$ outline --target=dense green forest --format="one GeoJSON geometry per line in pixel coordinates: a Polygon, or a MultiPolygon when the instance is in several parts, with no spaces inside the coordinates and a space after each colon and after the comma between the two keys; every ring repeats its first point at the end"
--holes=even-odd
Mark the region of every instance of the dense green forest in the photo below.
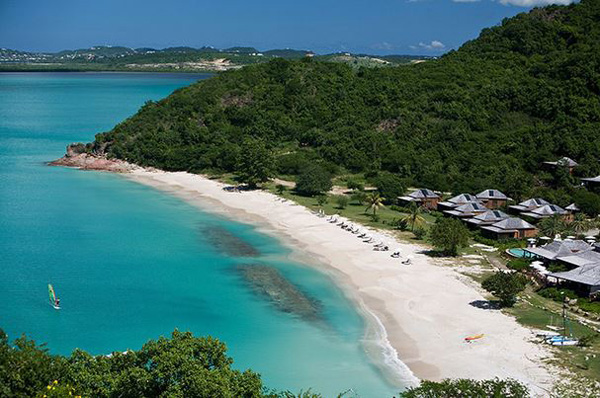
{"type": "Polygon", "coordinates": [[[576,170],[576,176],[592,176],[600,173],[600,0],[584,0],[578,4],[540,8],[503,21],[500,25],[483,30],[478,38],[440,58],[406,67],[354,69],[344,64],[320,62],[309,58],[293,61],[281,59],[228,72],[179,90],[164,100],[146,103],[137,114],[118,125],[111,131],[97,135],[93,150],[140,164],[170,170],[238,172],[239,158],[250,140],[263,142],[273,154],[278,175],[297,176],[307,163],[319,163],[333,174],[364,173],[368,179],[384,172],[401,177],[405,186],[422,186],[443,191],[472,192],[495,187],[518,199],[531,195],[541,196],[562,206],[572,201],[598,200],[574,187],[575,177],[542,171],[540,164],[567,155],[582,164],[576,170]]]}

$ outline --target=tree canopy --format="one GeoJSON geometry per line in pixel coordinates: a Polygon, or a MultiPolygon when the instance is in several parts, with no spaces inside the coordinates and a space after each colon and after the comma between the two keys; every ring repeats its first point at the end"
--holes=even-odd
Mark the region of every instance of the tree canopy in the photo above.
{"type": "Polygon", "coordinates": [[[404,181],[403,186],[423,186],[443,191],[470,192],[493,188],[505,191],[514,198],[545,194],[562,206],[581,201],[589,211],[597,211],[599,200],[577,194],[578,190],[568,185],[571,176],[558,173],[550,174],[541,170],[541,163],[569,156],[581,164],[574,172],[588,176],[600,174],[597,155],[600,151],[600,62],[600,0],[583,0],[577,4],[539,8],[503,21],[499,26],[484,29],[478,38],[436,60],[431,60],[414,65],[374,69],[363,68],[356,70],[346,65],[305,59],[294,61],[280,59],[227,72],[179,90],[160,102],[149,102],[136,114],[108,132],[99,134],[90,149],[140,164],[170,170],[202,171],[212,169],[244,174],[243,163],[236,160],[243,152],[246,137],[268,142],[281,173],[298,175],[307,163],[322,162],[334,174],[342,170],[374,176],[382,172],[391,173],[404,181]]]}

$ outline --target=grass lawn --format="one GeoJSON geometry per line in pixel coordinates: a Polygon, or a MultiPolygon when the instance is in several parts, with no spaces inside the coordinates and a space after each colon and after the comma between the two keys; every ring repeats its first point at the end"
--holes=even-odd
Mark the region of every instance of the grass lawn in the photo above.
{"type": "MultiPolygon", "coordinates": [[[[569,321],[567,329],[572,331],[574,337],[579,338],[586,336],[595,335],[596,337],[592,342],[590,347],[569,346],[567,347],[553,347],[552,349],[556,356],[554,361],[557,365],[562,366],[577,374],[600,381],[600,338],[599,334],[589,327],[580,324],[574,321],[569,321]]],[[[506,309],[507,313],[514,315],[519,323],[538,329],[546,329],[546,325],[550,325],[562,327],[561,304],[552,301],[539,296],[530,290],[525,292],[526,300],[519,301],[512,309],[506,309]]]]}

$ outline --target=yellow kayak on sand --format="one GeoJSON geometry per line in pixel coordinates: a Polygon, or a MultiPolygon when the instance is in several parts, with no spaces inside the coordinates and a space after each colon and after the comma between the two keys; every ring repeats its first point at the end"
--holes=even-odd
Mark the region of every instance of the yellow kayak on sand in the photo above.
{"type": "Polygon", "coordinates": [[[478,334],[476,335],[468,336],[464,338],[464,340],[469,342],[475,340],[479,339],[485,336],[483,335],[485,334],[478,334]]]}

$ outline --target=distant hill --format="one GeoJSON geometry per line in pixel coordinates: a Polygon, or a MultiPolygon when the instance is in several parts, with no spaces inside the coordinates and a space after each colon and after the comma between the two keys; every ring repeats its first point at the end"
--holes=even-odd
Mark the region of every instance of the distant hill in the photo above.
{"type": "MultiPolygon", "coordinates": [[[[218,49],[208,46],[197,48],[184,46],[170,47],[162,49],[146,48],[138,48],[134,49],[121,46],[95,46],[87,49],[65,50],[55,53],[35,53],[4,49],[0,50],[0,70],[35,70],[39,69],[100,70],[203,70],[219,71],[239,68],[244,65],[259,63],[263,63],[275,58],[298,59],[314,55],[310,50],[278,49],[261,51],[253,47],[232,47],[225,49],[218,49]]],[[[386,64],[365,62],[363,66],[372,67],[389,66],[403,63],[404,59],[398,63],[395,59],[386,64]]],[[[361,54],[361,58],[381,58],[361,54]]],[[[325,59],[336,62],[336,60],[325,55],[325,59]]],[[[415,56],[411,59],[424,59],[424,57],[415,56]]]]}
{"type": "MultiPolygon", "coordinates": [[[[585,201],[572,176],[547,172],[540,168],[541,163],[568,156],[580,162],[575,175],[600,175],[600,0],[583,0],[578,4],[541,8],[506,20],[499,26],[483,30],[478,38],[439,59],[403,67],[371,68],[353,68],[346,62],[322,62],[314,58],[291,61],[280,58],[226,73],[179,90],[164,100],[147,104],[136,114],[106,133],[98,134],[90,149],[140,164],[171,170],[203,171],[209,169],[237,172],[237,155],[242,152],[245,140],[263,140],[274,152],[279,173],[288,176],[298,174],[306,164],[320,164],[335,174],[362,173],[367,180],[383,173],[392,173],[403,179],[405,186],[423,186],[444,191],[471,192],[497,187],[516,199],[526,196],[541,196],[560,205],[585,201]]],[[[335,54],[331,58],[352,56],[335,54]]]]}

